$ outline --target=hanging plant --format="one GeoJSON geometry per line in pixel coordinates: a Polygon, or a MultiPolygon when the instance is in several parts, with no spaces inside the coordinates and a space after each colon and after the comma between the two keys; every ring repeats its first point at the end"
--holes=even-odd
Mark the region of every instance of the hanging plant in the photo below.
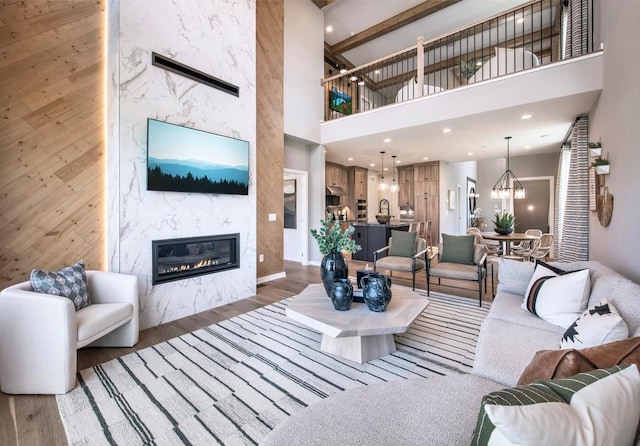
{"type": "Polygon", "coordinates": [[[594,167],[608,165],[610,164],[608,159],[600,157],[598,157],[592,161],[592,166],[594,167]]]}

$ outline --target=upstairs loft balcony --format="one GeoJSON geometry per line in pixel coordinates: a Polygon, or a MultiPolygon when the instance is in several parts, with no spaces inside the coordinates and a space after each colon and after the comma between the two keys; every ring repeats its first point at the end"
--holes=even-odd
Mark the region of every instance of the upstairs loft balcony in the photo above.
{"type": "Polygon", "coordinates": [[[325,122],[322,126],[322,140],[324,144],[356,136],[362,126],[361,132],[382,132],[388,127],[420,125],[430,121],[456,117],[545,100],[572,100],[577,114],[589,110],[602,87],[602,69],[601,52],[593,53],[591,12],[592,0],[574,0],[566,7],[561,0],[538,0],[426,42],[418,39],[417,45],[324,80],[325,100],[325,122]]]}

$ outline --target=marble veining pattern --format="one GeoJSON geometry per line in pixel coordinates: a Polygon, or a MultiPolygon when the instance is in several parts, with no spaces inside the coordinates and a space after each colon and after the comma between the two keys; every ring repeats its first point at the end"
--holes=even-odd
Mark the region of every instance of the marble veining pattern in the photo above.
{"type": "Polygon", "coordinates": [[[154,326],[255,294],[256,283],[255,153],[256,128],[255,105],[255,1],[236,2],[196,0],[192,1],[138,0],[120,3],[118,69],[117,80],[119,129],[117,134],[118,160],[110,156],[110,172],[116,173],[118,179],[109,178],[115,192],[119,189],[117,204],[109,196],[109,211],[119,217],[118,235],[109,238],[108,253],[120,253],[109,258],[112,270],[138,275],[140,290],[141,328],[154,326]],[[152,118],[250,141],[250,187],[248,196],[218,195],[146,191],[146,140],[147,118],[152,118]],[[151,240],[240,232],[240,268],[159,285],[151,286],[151,240]],[[239,86],[239,98],[152,65],[150,56],[153,51],[239,86]]]}

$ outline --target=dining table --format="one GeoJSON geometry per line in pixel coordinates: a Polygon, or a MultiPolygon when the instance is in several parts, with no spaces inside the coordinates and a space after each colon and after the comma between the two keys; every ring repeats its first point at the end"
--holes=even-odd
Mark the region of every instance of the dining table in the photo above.
{"type": "Polygon", "coordinates": [[[538,236],[522,233],[515,232],[505,235],[494,232],[482,232],[481,234],[483,238],[487,240],[491,240],[500,241],[504,246],[503,253],[507,256],[511,254],[511,243],[513,242],[530,241],[534,241],[539,240],[538,236]]]}

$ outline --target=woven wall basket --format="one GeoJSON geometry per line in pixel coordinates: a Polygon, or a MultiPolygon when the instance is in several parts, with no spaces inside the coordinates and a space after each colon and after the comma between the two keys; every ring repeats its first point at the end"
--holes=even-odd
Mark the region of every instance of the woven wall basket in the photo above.
{"type": "Polygon", "coordinates": [[[611,220],[613,211],[614,203],[614,199],[613,195],[609,193],[608,189],[605,185],[602,196],[597,197],[598,202],[597,205],[597,212],[598,218],[600,222],[603,227],[607,227],[611,220]]]}

